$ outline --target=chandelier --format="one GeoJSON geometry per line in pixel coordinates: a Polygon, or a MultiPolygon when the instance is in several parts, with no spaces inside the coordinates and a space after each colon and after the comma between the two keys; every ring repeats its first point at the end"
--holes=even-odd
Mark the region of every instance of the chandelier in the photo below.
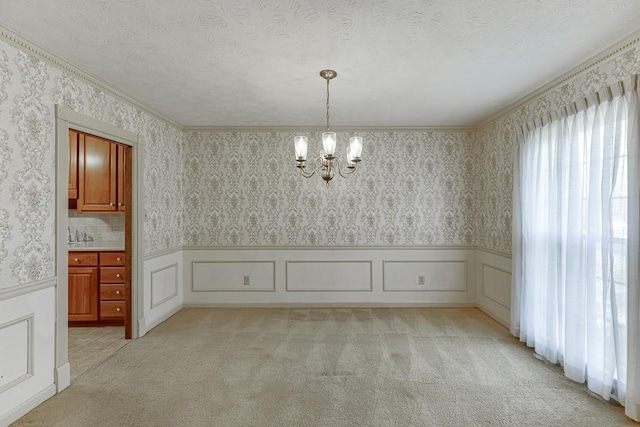
{"type": "Polygon", "coordinates": [[[312,161],[312,166],[307,166],[308,136],[294,136],[294,143],[297,167],[305,178],[309,178],[313,176],[318,169],[321,170],[321,176],[328,186],[334,175],[334,171],[338,171],[341,176],[346,177],[356,171],[357,165],[361,160],[363,140],[361,136],[354,136],[349,139],[349,143],[347,147],[345,161],[341,160],[336,154],[336,133],[330,131],[329,122],[330,118],[329,89],[330,80],[336,77],[337,73],[332,70],[322,70],[319,75],[326,80],[326,130],[322,134],[322,139],[323,149],[318,157],[312,161]]]}

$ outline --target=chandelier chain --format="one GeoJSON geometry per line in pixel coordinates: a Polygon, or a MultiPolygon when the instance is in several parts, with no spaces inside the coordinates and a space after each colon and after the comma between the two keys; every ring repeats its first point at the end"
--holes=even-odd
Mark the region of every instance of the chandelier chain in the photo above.
{"type": "Polygon", "coordinates": [[[329,122],[330,118],[329,101],[330,94],[329,89],[330,79],[328,79],[326,80],[327,84],[327,88],[326,105],[326,131],[329,131],[329,122]]]}

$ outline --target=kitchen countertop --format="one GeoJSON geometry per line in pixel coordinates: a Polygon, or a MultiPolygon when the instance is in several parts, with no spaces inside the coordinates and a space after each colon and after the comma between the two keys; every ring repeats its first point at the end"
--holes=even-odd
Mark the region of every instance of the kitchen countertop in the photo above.
{"type": "Polygon", "coordinates": [[[124,251],[124,242],[118,241],[90,241],[88,242],[69,243],[68,248],[69,251],[124,251]]]}

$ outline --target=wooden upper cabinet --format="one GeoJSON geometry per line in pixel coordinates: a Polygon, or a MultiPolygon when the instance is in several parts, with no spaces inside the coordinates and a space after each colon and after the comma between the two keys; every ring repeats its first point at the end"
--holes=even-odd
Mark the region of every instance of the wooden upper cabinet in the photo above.
{"type": "Polygon", "coordinates": [[[130,147],[121,144],[117,144],[117,211],[125,211],[125,191],[127,179],[126,170],[127,161],[127,157],[130,151],[130,147]]]}
{"type": "Polygon", "coordinates": [[[107,140],[87,134],[82,134],[78,146],[78,197],[77,212],[96,211],[108,212],[117,210],[117,144],[107,140]]]}
{"type": "Polygon", "coordinates": [[[126,169],[131,167],[131,147],[74,130],[69,130],[69,207],[80,212],[124,212],[127,204],[125,194],[129,187],[130,172],[126,169]]]}
{"type": "Polygon", "coordinates": [[[68,199],[78,199],[78,147],[80,134],[77,131],[69,129],[69,166],[68,189],[68,199]]]}

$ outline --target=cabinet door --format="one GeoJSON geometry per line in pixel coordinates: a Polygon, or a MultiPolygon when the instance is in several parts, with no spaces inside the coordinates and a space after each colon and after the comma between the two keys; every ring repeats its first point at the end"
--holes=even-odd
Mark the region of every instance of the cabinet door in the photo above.
{"type": "Polygon", "coordinates": [[[78,170],[77,166],[78,162],[78,146],[79,136],[80,136],[78,132],[70,129],[69,132],[69,158],[68,162],[69,166],[68,189],[68,199],[77,199],[78,195],[78,170]]]}
{"type": "Polygon", "coordinates": [[[79,144],[78,168],[79,184],[79,190],[77,208],[78,212],[89,211],[116,211],[117,169],[117,151],[115,143],[85,133],[79,144]]]}
{"type": "Polygon", "coordinates": [[[126,202],[125,193],[126,186],[128,185],[126,180],[127,156],[130,147],[116,143],[117,147],[117,211],[125,211],[126,202]]]}
{"type": "Polygon", "coordinates": [[[98,321],[98,267],[70,267],[68,273],[68,321],[98,321]]]}

